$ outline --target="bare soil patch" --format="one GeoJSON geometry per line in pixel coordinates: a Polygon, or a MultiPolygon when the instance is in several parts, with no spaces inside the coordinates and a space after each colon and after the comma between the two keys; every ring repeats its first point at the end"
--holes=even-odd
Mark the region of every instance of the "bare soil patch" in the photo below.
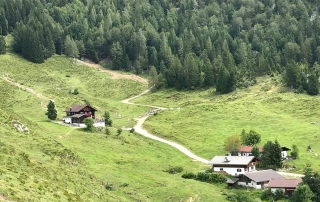
{"type": "Polygon", "coordinates": [[[96,69],[97,69],[102,72],[106,72],[112,75],[112,79],[128,79],[144,83],[145,83],[149,82],[145,79],[139,76],[132,74],[122,74],[115,71],[109,70],[104,69],[101,65],[93,63],[89,61],[82,61],[78,60],[78,62],[87,66],[92,67],[96,69]]]}

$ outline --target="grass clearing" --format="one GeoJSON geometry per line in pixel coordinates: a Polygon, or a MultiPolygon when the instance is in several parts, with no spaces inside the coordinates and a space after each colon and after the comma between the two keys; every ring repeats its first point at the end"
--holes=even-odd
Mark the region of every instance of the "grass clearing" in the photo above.
{"type": "Polygon", "coordinates": [[[294,165],[298,168],[292,171],[302,173],[306,163],[311,163],[316,170],[320,170],[320,164],[318,155],[320,152],[320,113],[317,109],[320,104],[320,96],[313,97],[303,94],[296,94],[288,92],[284,93],[278,93],[282,90],[276,86],[278,82],[275,78],[269,78],[265,77],[259,79],[258,85],[243,90],[241,89],[227,95],[215,95],[213,89],[189,92],[178,92],[171,90],[163,90],[148,94],[134,101],[137,103],[158,105],[165,107],[172,107],[174,110],[162,111],[156,116],[150,117],[145,123],[145,128],[152,133],[157,135],[182,144],[200,156],[209,159],[216,155],[222,155],[226,153],[223,149],[223,142],[229,135],[240,134],[242,129],[248,130],[253,129],[262,135],[261,146],[268,140],[278,140],[281,144],[290,148],[295,143],[300,150],[300,160],[288,162],[289,165],[294,165]],[[307,145],[311,146],[314,152],[307,151],[307,145]],[[317,124],[311,124],[311,122],[317,122],[317,124]]]}
{"type": "Polygon", "coordinates": [[[192,200],[209,201],[213,199],[220,201],[225,201],[225,185],[214,185],[181,178],[181,174],[170,174],[163,171],[172,166],[182,166],[184,171],[195,172],[208,169],[207,165],[193,161],[174,148],[125,131],[118,138],[115,134],[116,128],[123,126],[129,127],[134,124],[133,118],[145,113],[150,110],[149,108],[120,104],[122,99],[141,92],[148,87],[143,84],[127,80],[110,80],[107,74],[102,74],[88,67],[73,65],[69,59],[59,56],[55,56],[42,65],[32,64],[17,56],[10,53],[0,57],[0,76],[6,75],[15,82],[32,89],[46,97],[55,100],[60,119],[64,114],[63,109],[74,103],[83,103],[84,98],[88,100],[102,113],[106,109],[110,110],[115,127],[111,130],[113,135],[107,136],[102,133],[87,133],[80,129],[76,129],[49,122],[44,114],[46,109],[46,100],[0,79],[0,161],[0,195],[12,201],[188,201],[192,200]],[[12,120],[18,120],[29,128],[30,135],[18,132],[13,126],[12,120]],[[69,94],[67,90],[77,88],[81,94],[77,96],[69,94]],[[122,114],[120,118],[115,113],[122,114]]]}

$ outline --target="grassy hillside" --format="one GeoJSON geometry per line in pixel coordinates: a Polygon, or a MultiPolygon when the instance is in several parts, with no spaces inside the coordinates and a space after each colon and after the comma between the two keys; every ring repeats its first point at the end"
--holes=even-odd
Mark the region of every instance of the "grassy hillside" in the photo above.
{"type": "Polygon", "coordinates": [[[259,79],[258,85],[245,89],[240,89],[228,95],[216,95],[213,89],[189,92],[178,92],[171,90],[164,90],[149,94],[136,100],[135,103],[150,103],[161,106],[173,108],[175,110],[164,111],[155,116],[151,117],[145,124],[145,128],[154,133],[182,144],[189,148],[197,154],[205,158],[209,159],[216,155],[219,155],[227,153],[223,150],[223,142],[228,136],[241,133],[242,129],[248,130],[253,129],[262,135],[261,146],[268,140],[274,141],[276,138],[283,146],[291,147],[295,143],[300,150],[300,160],[293,161],[288,164],[297,166],[296,172],[301,172],[307,162],[312,164],[316,170],[320,170],[320,166],[318,154],[320,153],[320,136],[319,132],[320,126],[320,111],[316,109],[320,106],[320,99],[318,96],[314,97],[302,94],[297,94],[286,92],[280,86],[280,80],[276,78],[269,78],[265,77],[259,79]],[[309,144],[314,151],[313,153],[306,150],[309,144]],[[311,124],[311,122],[317,122],[317,124],[311,124]],[[178,106],[182,109],[177,110],[178,106]]]}
{"type": "Polygon", "coordinates": [[[147,87],[143,84],[128,80],[112,80],[109,75],[85,66],[78,66],[65,57],[55,56],[42,65],[36,65],[28,62],[13,54],[8,54],[0,57],[0,89],[0,200],[19,201],[212,201],[213,197],[217,201],[225,201],[225,185],[218,186],[181,178],[181,174],[173,175],[163,171],[172,166],[182,166],[185,171],[197,172],[208,168],[208,166],[193,161],[176,150],[168,146],[125,131],[118,137],[114,134],[117,127],[130,126],[134,124],[133,118],[148,111],[149,108],[121,104],[120,100],[143,91],[147,87]],[[80,129],[76,129],[49,122],[45,116],[46,105],[49,98],[55,100],[60,118],[64,115],[62,111],[71,104],[82,103],[85,98],[98,108],[100,115],[105,109],[110,110],[116,127],[110,136],[101,133],[87,133],[80,129]],[[17,120],[29,128],[30,134],[18,132],[13,126],[13,120],[17,120]],[[69,89],[79,88],[80,94],[76,96],[69,93],[69,89]],[[115,113],[123,114],[121,118],[117,117],[115,113]],[[105,189],[106,184],[111,190],[105,189]]]}

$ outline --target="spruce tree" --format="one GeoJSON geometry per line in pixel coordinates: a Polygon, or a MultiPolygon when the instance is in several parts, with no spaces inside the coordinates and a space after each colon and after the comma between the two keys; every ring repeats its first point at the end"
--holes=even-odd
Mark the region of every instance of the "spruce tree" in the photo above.
{"type": "Polygon", "coordinates": [[[47,111],[45,115],[47,115],[50,120],[55,120],[57,117],[57,110],[55,109],[55,105],[53,101],[51,99],[49,103],[47,106],[47,111]]]}
{"type": "Polygon", "coordinates": [[[6,52],[6,45],[5,38],[2,36],[0,36],[0,54],[5,54],[6,52]]]}
{"type": "Polygon", "coordinates": [[[307,93],[310,95],[317,95],[319,94],[318,83],[318,77],[314,74],[313,74],[308,77],[309,81],[307,87],[307,93]]]}

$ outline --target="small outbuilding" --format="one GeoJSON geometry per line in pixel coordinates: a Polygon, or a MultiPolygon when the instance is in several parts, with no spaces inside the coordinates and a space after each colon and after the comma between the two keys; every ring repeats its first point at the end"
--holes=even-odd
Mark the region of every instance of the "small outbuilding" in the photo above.
{"type": "Polygon", "coordinates": [[[302,181],[301,179],[272,179],[269,181],[268,188],[272,189],[271,190],[271,192],[275,193],[278,190],[280,190],[284,192],[286,196],[291,197],[293,193],[299,184],[303,182],[302,181]]]}

